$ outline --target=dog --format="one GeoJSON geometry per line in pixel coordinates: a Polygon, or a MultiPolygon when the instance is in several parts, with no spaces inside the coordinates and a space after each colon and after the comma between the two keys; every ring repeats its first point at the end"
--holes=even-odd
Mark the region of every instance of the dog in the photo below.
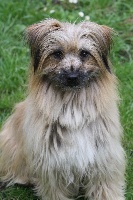
{"type": "Polygon", "coordinates": [[[117,79],[112,71],[111,63],[108,59],[114,33],[113,29],[103,25],[99,25],[93,22],[86,21],[76,24],[61,22],[55,19],[48,19],[27,27],[25,36],[31,52],[31,57],[28,93],[27,98],[22,102],[16,105],[14,111],[5,124],[0,135],[0,180],[9,186],[16,183],[23,184],[32,184],[35,186],[36,194],[44,200],[73,200],[81,196],[85,199],[98,200],[124,200],[124,193],[125,183],[124,179],[125,167],[125,154],[121,143],[122,129],[119,118],[119,113],[118,109],[119,97],[117,89],[117,79]]]}

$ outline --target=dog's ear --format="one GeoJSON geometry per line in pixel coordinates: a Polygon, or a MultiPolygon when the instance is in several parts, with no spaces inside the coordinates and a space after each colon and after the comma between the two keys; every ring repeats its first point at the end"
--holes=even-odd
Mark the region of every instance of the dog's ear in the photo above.
{"type": "Polygon", "coordinates": [[[106,52],[107,54],[110,50],[112,45],[113,40],[113,36],[115,33],[115,31],[111,28],[107,26],[101,25],[100,25],[103,36],[105,40],[106,46],[105,44],[106,48],[106,52]]]}
{"type": "Polygon", "coordinates": [[[30,26],[26,29],[25,37],[30,49],[31,53],[32,60],[34,68],[34,73],[37,70],[41,56],[41,44],[42,40],[48,33],[52,31],[57,30],[60,28],[61,28],[61,24],[58,20],[52,19],[49,19],[42,21],[36,24],[34,24],[30,26]]]}
{"type": "Polygon", "coordinates": [[[115,33],[115,31],[111,28],[103,25],[99,26],[101,27],[101,31],[103,35],[104,41],[105,39],[104,46],[104,51],[102,51],[102,59],[105,66],[107,70],[111,73],[111,70],[109,65],[110,65],[108,60],[108,56],[113,42],[113,36],[115,33]]]}
{"type": "Polygon", "coordinates": [[[107,26],[103,25],[99,25],[93,22],[83,21],[85,22],[81,22],[80,24],[81,28],[82,31],[83,29],[86,30],[86,35],[91,36],[97,40],[95,41],[100,41],[105,44],[102,44],[106,46],[106,51],[109,51],[112,43],[112,38],[114,34],[115,33],[113,29],[107,26]]]}

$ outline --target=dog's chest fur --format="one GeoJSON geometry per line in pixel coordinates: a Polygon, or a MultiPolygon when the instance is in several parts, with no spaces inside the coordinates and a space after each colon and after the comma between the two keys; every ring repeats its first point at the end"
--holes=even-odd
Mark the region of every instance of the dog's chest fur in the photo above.
{"type": "MultiPolygon", "coordinates": [[[[96,156],[96,150],[94,147],[94,140],[88,127],[83,128],[80,130],[71,131],[64,128],[63,129],[64,132],[60,132],[61,130],[60,126],[58,124],[58,129],[57,127],[53,129],[53,128],[49,126],[47,130],[45,130],[45,138],[40,135],[41,134],[34,136],[35,140],[31,138],[29,139],[33,141],[31,145],[34,146],[34,152],[32,148],[32,147],[28,145],[28,147],[31,153],[30,158],[33,164],[34,169],[41,169],[42,173],[47,173],[52,174],[56,172],[65,177],[67,184],[69,183],[73,183],[75,178],[75,176],[78,172],[79,175],[78,178],[81,177],[82,178],[88,169],[88,165],[91,168],[94,164],[95,154],[96,156]]],[[[34,127],[34,131],[36,131],[36,127],[34,127]]]]}
{"type": "Polygon", "coordinates": [[[103,121],[101,117],[97,114],[95,106],[91,104],[86,107],[85,108],[86,102],[83,100],[79,102],[79,98],[77,102],[80,103],[80,110],[72,100],[69,101],[69,106],[65,107],[58,100],[58,103],[54,101],[52,103],[52,97],[50,106],[55,103],[57,107],[48,108],[48,103],[46,107],[46,102],[43,102],[42,106],[45,108],[45,115],[40,115],[37,119],[33,117],[38,115],[34,114],[32,110],[33,105],[29,100],[30,104],[28,106],[26,111],[27,113],[24,127],[26,135],[26,140],[27,142],[25,147],[30,152],[29,157],[30,163],[32,163],[34,169],[41,169],[43,174],[47,172],[51,173],[56,171],[59,172],[66,178],[67,182],[73,182],[74,174],[79,174],[79,177],[83,177],[88,169],[92,169],[95,164],[96,157],[101,156],[105,157],[105,153],[107,145],[108,137],[105,133],[108,132],[103,121]],[[49,108],[52,112],[49,112],[49,108]]]}

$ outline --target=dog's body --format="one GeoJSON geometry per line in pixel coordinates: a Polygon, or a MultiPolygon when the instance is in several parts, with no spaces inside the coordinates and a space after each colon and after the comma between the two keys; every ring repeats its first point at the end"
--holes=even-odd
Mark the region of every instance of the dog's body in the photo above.
{"type": "Polygon", "coordinates": [[[86,199],[99,200],[124,200],[124,170],[125,166],[124,153],[121,143],[121,128],[117,106],[118,96],[117,97],[116,79],[111,71],[108,57],[111,41],[112,29],[105,26],[101,26],[91,22],[84,22],[78,25],[65,23],[61,23],[56,20],[47,20],[37,24],[30,26],[27,31],[27,37],[31,51],[32,60],[31,63],[31,73],[29,87],[29,94],[26,100],[17,105],[15,110],[5,125],[0,136],[0,176],[2,181],[8,182],[8,184],[21,183],[23,184],[32,183],[36,186],[37,191],[43,200],[64,200],[75,199],[81,192],[86,199]]]}

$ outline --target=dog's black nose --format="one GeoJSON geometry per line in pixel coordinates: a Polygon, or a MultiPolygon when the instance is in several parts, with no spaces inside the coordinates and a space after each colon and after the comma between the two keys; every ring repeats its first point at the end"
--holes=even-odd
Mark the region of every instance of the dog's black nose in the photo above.
{"type": "Polygon", "coordinates": [[[79,72],[69,72],[66,74],[66,78],[68,86],[72,87],[80,85],[79,84],[79,72]]]}
{"type": "Polygon", "coordinates": [[[67,76],[67,78],[68,80],[73,81],[77,80],[78,77],[78,73],[69,73],[67,76]]]}

